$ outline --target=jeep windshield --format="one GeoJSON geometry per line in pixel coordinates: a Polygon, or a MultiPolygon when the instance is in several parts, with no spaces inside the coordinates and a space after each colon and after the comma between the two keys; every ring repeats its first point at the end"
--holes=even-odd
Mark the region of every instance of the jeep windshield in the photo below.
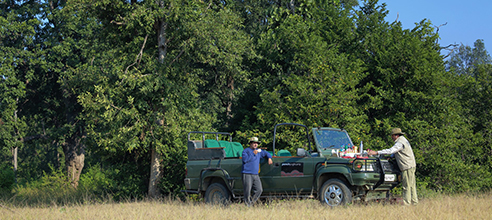
{"type": "Polygon", "coordinates": [[[331,155],[332,151],[337,149],[339,150],[347,146],[354,146],[347,132],[344,130],[332,128],[313,128],[313,135],[315,139],[317,150],[323,155],[331,155]]]}

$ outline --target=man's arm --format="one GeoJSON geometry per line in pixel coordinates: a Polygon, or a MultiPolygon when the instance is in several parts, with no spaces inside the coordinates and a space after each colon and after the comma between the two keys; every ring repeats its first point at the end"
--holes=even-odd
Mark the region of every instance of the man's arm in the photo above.
{"type": "Polygon", "coordinates": [[[391,148],[378,151],[378,154],[382,154],[387,155],[396,153],[402,150],[403,148],[403,144],[398,142],[396,142],[391,148]]]}
{"type": "Polygon", "coordinates": [[[265,150],[266,151],[262,151],[263,155],[261,156],[268,158],[268,163],[269,165],[273,164],[272,157],[270,153],[265,150]]]}
{"type": "Polygon", "coordinates": [[[242,162],[245,163],[247,163],[253,160],[254,158],[252,156],[250,151],[246,149],[244,150],[243,151],[242,158],[242,162]]]}

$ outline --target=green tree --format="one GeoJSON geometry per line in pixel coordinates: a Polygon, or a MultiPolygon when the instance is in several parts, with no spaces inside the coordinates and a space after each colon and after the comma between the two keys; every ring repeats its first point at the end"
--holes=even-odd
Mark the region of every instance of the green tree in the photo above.
{"type": "MultiPolygon", "coordinates": [[[[473,48],[461,45],[446,64],[439,52],[438,37],[429,21],[423,20],[407,31],[399,22],[390,23],[385,21],[388,10],[376,0],[358,1],[351,0],[209,1],[161,1],[62,0],[58,1],[4,1],[0,3],[0,50],[3,56],[0,62],[0,139],[2,148],[0,159],[17,158],[14,153],[19,149],[19,174],[30,181],[42,176],[43,171],[65,170],[73,186],[77,186],[81,175],[99,175],[93,178],[84,177],[81,185],[97,193],[105,190],[87,186],[92,182],[115,193],[115,197],[142,196],[147,188],[148,196],[158,196],[159,192],[178,193],[182,186],[186,160],[186,132],[193,130],[221,130],[236,131],[235,140],[244,141],[251,135],[260,136],[267,142],[274,124],[285,122],[296,122],[308,125],[347,128],[355,143],[364,140],[364,146],[374,149],[388,148],[391,142],[386,132],[396,125],[407,132],[418,160],[418,178],[430,187],[451,192],[483,189],[491,186],[491,117],[489,96],[492,91],[490,58],[481,40],[477,40],[473,48]]],[[[296,135],[298,131],[286,129],[286,133],[296,135]]],[[[287,147],[293,151],[302,144],[287,147]]]]}
{"type": "MultiPolygon", "coordinates": [[[[468,147],[473,149],[473,154],[467,154],[471,161],[484,167],[488,167],[490,171],[492,150],[489,143],[492,143],[491,122],[492,121],[490,109],[489,107],[492,103],[490,96],[492,89],[491,85],[492,75],[492,64],[490,61],[487,63],[476,63],[472,65],[462,74],[458,68],[450,68],[450,74],[456,74],[455,78],[459,78],[462,83],[454,89],[459,99],[462,107],[463,105],[463,114],[472,128],[475,135],[473,145],[468,147]]],[[[450,58],[456,60],[454,56],[450,58]]],[[[473,58],[468,58],[464,57],[469,60],[473,58]]]]}
{"type": "MultiPolygon", "coordinates": [[[[71,13],[64,8],[71,3],[64,1],[49,1],[44,10],[48,13],[44,14],[49,22],[41,33],[45,40],[46,62],[47,70],[45,74],[46,78],[40,78],[40,88],[44,88],[45,92],[53,92],[58,95],[51,97],[45,93],[41,93],[47,105],[37,109],[43,116],[44,120],[52,127],[50,139],[58,140],[56,144],[62,148],[65,161],[65,166],[69,180],[74,187],[78,186],[79,179],[85,165],[85,158],[87,149],[85,137],[87,136],[85,129],[85,122],[82,117],[82,107],[77,102],[77,85],[72,85],[67,82],[73,73],[73,69],[80,65],[89,61],[85,55],[86,53],[84,46],[89,43],[97,26],[96,22],[78,13],[71,13]],[[54,112],[46,111],[43,109],[49,109],[54,112]],[[55,119],[57,120],[48,120],[48,118],[55,119]]],[[[37,107],[33,105],[33,110],[37,107]]]]}
{"type": "Polygon", "coordinates": [[[469,75],[474,77],[478,77],[478,66],[485,64],[492,64],[492,59],[487,51],[486,51],[484,42],[480,38],[474,42],[474,46],[472,49],[470,46],[461,44],[458,48],[453,51],[449,60],[446,65],[448,71],[453,71],[459,75],[469,75]]]}
{"type": "MultiPolygon", "coordinates": [[[[485,49],[484,41],[479,39],[474,42],[474,47],[462,45],[453,52],[446,66],[448,71],[455,75],[463,83],[456,87],[455,92],[458,96],[467,122],[471,125],[475,136],[473,145],[468,147],[473,149],[473,154],[466,154],[470,161],[484,167],[489,167],[485,170],[490,170],[492,150],[490,146],[492,134],[490,130],[491,120],[489,108],[491,101],[489,95],[491,91],[492,60],[489,54],[485,49]]],[[[487,175],[483,175],[484,182],[490,186],[491,178],[487,175]]]]}
{"type": "Polygon", "coordinates": [[[250,83],[250,73],[246,66],[247,61],[256,57],[251,37],[244,31],[243,20],[235,14],[233,10],[226,5],[218,4],[210,4],[201,16],[186,22],[189,31],[186,36],[191,44],[188,58],[193,67],[193,71],[201,78],[199,90],[201,97],[205,102],[205,108],[209,109],[209,113],[217,114],[218,119],[216,127],[224,129],[229,129],[231,121],[233,121],[233,105],[236,101],[236,97],[242,94],[244,85],[250,83]]]}
{"type": "Polygon", "coordinates": [[[26,100],[26,95],[28,88],[34,77],[36,67],[40,62],[40,56],[35,43],[36,35],[36,27],[41,23],[36,17],[39,4],[30,2],[1,1],[0,6],[0,43],[0,53],[2,57],[0,64],[0,139],[2,147],[2,154],[10,151],[10,157],[11,155],[15,174],[18,167],[18,149],[23,147],[26,140],[26,136],[29,132],[28,121],[29,117],[26,117],[23,106],[26,100]]]}
{"type": "Polygon", "coordinates": [[[66,84],[66,77],[72,73],[72,69],[81,63],[88,62],[84,57],[83,45],[88,42],[86,38],[90,38],[93,28],[94,22],[90,20],[84,20],[83,16],[67,13],[63,10],[66,1],[54,1],[44,2],[28,1],[28,7],[39,10],[33,16],[40,19],[41,23],[33,27],[36,31],[34,39],[35,50],[38,54],[39,59],[29,84],[27,84],[26,95],[22,107],[24,116],[29,118],[29,132],[27,138],[29,146],[23,153],[24,157],[32,161],[27,164],[30,170],[25,170],[25,176],[40,177],[45,172],[51,171],[51,165],[55,168],[65,168],[67,176],[73,187],[77,187],[79,178],[84,166],[86,147],[84,139],[86,135],[84,129],[84,122],[80,117],[82,107],[78,105],[74,88],[66,84]]]}
{"type": "Polygon", "coordinates": [[[363,92],[357,86],[364,76],[360,61],[349,58],[339,45],[353,37],[351,33],[353,26],[349,16],[351,8],[344,7],[335,1],[301,1],[296,3],[295,7],[281,4],[271,6],[271,13],[266,16],[270,21],[266,24],[266,30],[257,36],[259,54],[262,59],[257,61],[255,72],[256,77],[249,91],[249,99],[256,98],[256,102],[249,101],[253,106],[254,114],[244,116],[244,120],[241,129],[247,132],[240,133],[242,137],[253,135],[268,136],[275,124],[285,122],[295,122],[312,126],[327,126],[345,128],[350,129],[358,139],[369,128],[364,126],[365,117],[362,108],[356,105],[363,92]]]}
{"type": "Polygon", "coordinates": [[[232,83],[245,80],[247,73],[241,69],[243,57],[249,57],[252,52],[247,35],[241,31],[241,22],[229,9],[219,2],[206,3],[199,1],[154,1],[128,2],[72,1],[71,11],[86,11],[101,24],[100,34],[95,38],[94,47],[86,50],[91,51],[86,57],[92,61],[79,66],[68,80],[73,85],[79,84],[95,86],[80,86],[79,101],[84,109],[88,134],[98,147],[115,155],[125,152],[133,152],[140,157],[151,154],[148,195],[158,196],[158,185],[167,193],[178,192],[180,183],[168,181],[184,174],[184,164],[186,153],[185,136],[187,131],[201,129],[210,130],[217,112],[231,112],[227,108],[233,100],[234,89],[239,87],[232,83]],[[203,102],[198,98],[216,96],[204,101],[221,100],[212,104],[203,102]],[[225,111],[218,110],[216,103],[223,104],[225,111]],[[167,175],[166,179],[161,179],[162,175],[167,175]],[[211,111],[208,106],[216,108],[211,111]]]}
{"type": "MultiPolygon", "coordinates": [[[[379,5],[377,1],[366,1],[357,13],[356,28],[357,35],[351,49],[351,53],[363,60],[367,71],[367,77],[362,80],[361,86],[368,88],[368,98],[361,103],[368,106],[368,122],[371,126],[373,137],[366,145],[371,148],[388,148],[391,144],[388,133],[391,127],[400,127],[407,132],[417,158],[418,168],[418,176],[423,178],[433,176],[427,182],[431,187],[448,191],[459,191],[483,188],[487,183],[480,184],[468,173],[480,166],[472,161],[477,156],[472,146],[476,143],[471,128],[463,116],[463,110],[456,96],[455,89],[461,86],[461,82],[454,75],[445,71],[444,62],[439,52],[439,46],[436,42],[438,37],[429,21],[423,20],[410,30],[403,30],[400,22],[388,23],[384,19],[387,14],[385,4],[379,5]],[[462,176],[467,176],[463,182],[462,176]]],[[[490,176],[489,171],[483,171],[483,176],[490,176]]]]}

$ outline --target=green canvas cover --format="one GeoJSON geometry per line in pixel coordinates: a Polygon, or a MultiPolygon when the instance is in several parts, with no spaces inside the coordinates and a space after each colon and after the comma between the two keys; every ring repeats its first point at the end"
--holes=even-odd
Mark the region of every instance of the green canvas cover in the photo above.
{"type": "Polygon", "coordinates": [[[216,148],[220,147],[219,142],[216,140],[211,139],[207,139],[203,142],[205,142],[205,148],[216,148]]]}
{"type": "Polygon", "coordinates": [[[242,145],[238,142],[233,142],[231,143],[234,153],[235,157],[242,157],[242,153],[244,149],[242,145]]]}

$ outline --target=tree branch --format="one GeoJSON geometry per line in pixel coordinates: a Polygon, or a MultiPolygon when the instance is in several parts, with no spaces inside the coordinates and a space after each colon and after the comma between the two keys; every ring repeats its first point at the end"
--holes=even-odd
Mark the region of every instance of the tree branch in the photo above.
{"type": "Polygon", "coordinates": [[[113,20],[109,23],[113,23],[117,25],[123,25],[126,23],[122,22],[117,22],[113,20]]]}
{"type": "Polygon", "coordinates": [[[112,104],[109,105],[116,109],[120,111],[121,111],[121,108],[119,108],[112,104]]]}
{"type": "Polygon", "coordinates": [[[123,25],[127,24],[124,22],[125,18],[121,17],[121,15],[117,16],[119,17],[119,19],[123,20],[122,22],[118,22],[118,21],[111,20],[110,23],[113,23],[117,25],[123,25]]]}
{"type": "MultiPolygon", "coordinates": [[[[438,26],[434,26],[436,27],[436,34],[440,33],[439,32],[440,27],[447,25],[447,22],[438,26]]],[[[438,43],[438,39],[437,38],[436,43],[438,43]]]]}
{"type": "Polygon", "coordinates": [[[449,52],[449,53],[443,57],[445,59],[450,56],[459,44],[449,44],[449,45],[444,47],[440,47],[439,51],[439,53],[442,49],[450,51],[449,52]]]}
{"type": "Polygon", "coordinates": [[[135,60],[135,62],[128,66],[125,71],[125,74],[127,74],[129,68],[135,65],[135,64],[139,65],[142,57],[143,55],[143,51],[145,47],[146,42],[148,37],[148,33],[145,37],[143,44],[140,51],[135,60]]]}
{"type": "Polygon", "coordinates": [[[184,49],[182,49],[179,54],[175,57],[169,65],[173,64],[183,53],[184,51],[184,49]]]}

